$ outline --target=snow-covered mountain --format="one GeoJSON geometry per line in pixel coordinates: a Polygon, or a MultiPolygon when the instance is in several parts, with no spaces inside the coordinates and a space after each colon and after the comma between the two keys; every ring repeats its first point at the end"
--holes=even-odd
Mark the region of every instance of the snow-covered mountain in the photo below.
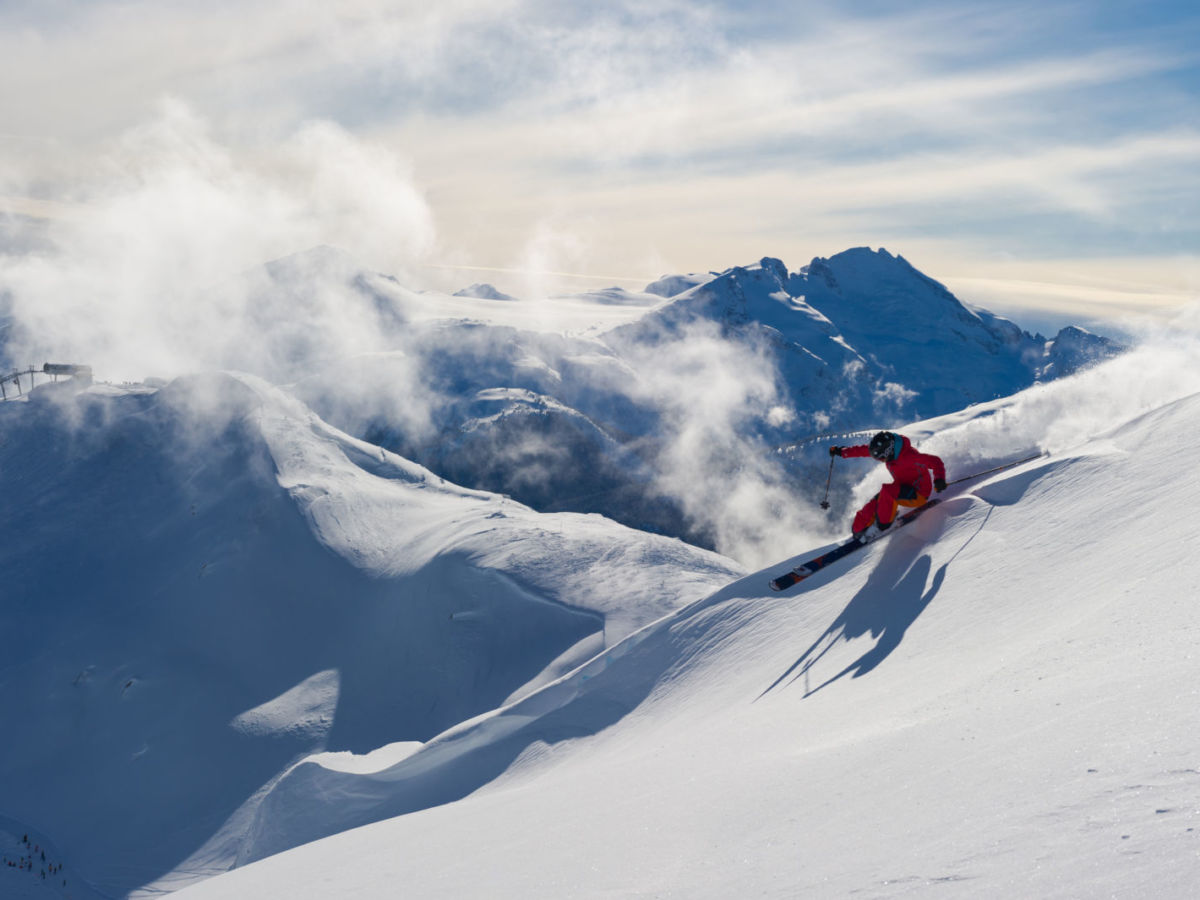
{"type": "MultiPolygon", "coordinates": [[[[108,897],[179,885],[246,860],[263,792],[297,760],[316,752],[372,752],[389,759],[451,727],[532,691],[637,629],[743,573],[735,563],[672,539],[635,532],[597,516],[540,514],[502,497],[456,487],[411,462],[334,430],[284,393],[251,376],[212,375],[177,380],[161,390],[96,386],[78,394],[72,382],[40,386],[24,400],[0,404],[0,491],[7,512],[0,524],[0,734],[0,850],[15,860],[26,832],[69,866],[70,896],[80,897],[81,879],[108,897]]],[[[23,884],[0,864],[0,897],[23,884]]]]}
{"type": "Polygon", "coordinates": [[[501,896],[896,894],[928,886],[998,897],[1072,893],[1081,882],[1183,897],[1198,873],[1188,818],[1200,802],[1191,745],[1188,586],[1199,578],[1153,513],[1191,502],[1192,487],[1163,477],[1200,415],[1195,343],[1186,333],[1090,366],[1115,348],[1071,329],[1051,343],[959,303],[900,259],[857,250],[793,273],[772,261],[715,275],[669,278],[643,291],[565,298],[565,307],[414,292],[326,250],[250,272],[237,293],[254,314],[241,320],[253,375],[202,373],[161,385],[43,384],[0,410],[0,723],[0,897],[154,896],[187,885],[195,897],[386,895],[501,896]],[[846,461],[828,518],[792,481],[802,469],[769,452],[771,440],[871,417],[872,428],[923,403],[940,413],[904,429],[961,477],[1039,449],[1039,462],[955,487],[941,509],[783,598],[766,590],[767,578],[843,533],[852,505],[879,486],[875,470],[846,461]],[[446,481],[445,474],[527,490],[546,509],[601,507],[665,531],[672,521],[725,547],[789,548],[754,576],[734,560],[594,515],[538,511],[511,498],[446,481]],[[946,409],[982,370],[973,390],[1033,384],[1014,396],[946,409]],[[559,326],[590,309],[605,324],[587,331],[559,326]],[[895,328],[865,322],[875,295],[895,328]],[[920,340],[896,343],[908,315],[920,340]]]}
{"type": "MultiPolygon", "coordinates": [[[[764,258],[758,265],[734,268],[677,293],[669,303],[632,324],[621,326],[609,334],[611,344],[657,345],[690,337],[696,327],[715,323],[726,337],[759,342],[779,369],[787,397],[797,418],[816,432],[827,426],[851,429],[934,416],[974,403],[1013,393],[1045,377],[1060,377],[1119,352],[1116,343],[1078,328],[1066,329],[1052,341],[1023,332],[1013,323],[982,310],[967,308],[939,283],[882,249],[856,248],[812,263],[792,274],[778,259],[764,258]]],[[[690,281],[667,281],[673,287],[685,287],[690,281]]]]}
{"type": "MultiPolygon", "coordinates": [[[[223,369],[251,372],[288,389],[332,425],[416,462],[459,484],[508,495],[541,511],[595,512],[638,529],[671,535],[756,565],[785,551],[762,524],[782,520],[789,530],[815,538],[835,524],[812,503],[825,486],[827,459],[812,435],[869,431],[948,412],[1065,375],[1119,351],[1111,341],[1073,328],[1048,341],[984,311],[971,309],[900,257],[859,247],[793,271],[775,258],[717,273],[666,276],[638,291],[610,288],[564,296],[516,298],[480,284],[454,294],[412,290],[397,278],[368,270],[342,250],[321,246],[208,285],[184,286],[170,305],[143,301],[114,315],[115,332],[94,332],[104,316],[56,317],[15,288],[21,363],[53,358],[92,365],[98,376],[131,363],[112,350],[131,342],[141,349],[135,377],[223,369]]],[[[829,485],[833,496],[844,498],[851,486],[840,468],[829,485]]]]}
{"type": "MultiPolygon", "coordinates": [[[[1009,321],[964,306],[950,292],[899,257],[862,248],[815,261],[795,274],[774,258],[718,274],[665,277],[636,295],[614,289],[586,295],[596,307],[652,308],[617,325],[583,335],[494,320],[429,319],[438,299],[394,291],[387,303],[408,321],[390,340],[390,350],[327,365],[294,384],[295,393],[336,426],[408,457],[459,483],[507,494],[540,510],[595,511],[637,528],[666,533],[752,561],[768,557],[749,523],[812,505],[801,493],[824,481],[822,447],[780,456],[771,449],[819,433],[869,430],[942,414],[1071,373],[1121,351],[1113,341],[1073,328],[1050,340],[1023,332],[1009,321]],[[738,473],[740,510],[695,492],[696,484],[720,482],[738,473]]],[[[791,526],[809,531],[829,523],[792,518],[791,526]]],[[[843,494],[850,486],[840,476],[833,491],[843,494]]]]}
{"type": "MultiPolygon", "coordinates": [[[[1200,584],[1184,534],[1162,526],[1160,512],[1200,501],[1196,481],[1162,473],[1187,472],[1189,444],[1177,438],[1200,426],[1193,341],[1141,348],[1075,376],[905,428],[926,449],[946,457],[952,480],[1035,450],[1039,460],[955,486],[917,523],[779,596],[767,577],[822,549],[798,545],[793,557],[741,578],[731,565],[585,516],[543,516],[496,498],[441,484],[430,473],[340,434],[263,384],[247,378],[104,396],[101,387],[62,407],[41,396],[4,408],[6,492],[30,482],[18,508],[37,512],[5,528],[5,568],[42,590],[6,614],[4,831],[40,828],[33,836],[79,882],[181,884],[238,861],[239,869],[194,885],[179,895],[188,899],[521,896],[1191,896],[1198,879],[1194,589],[1200,584]],[[500,592],[515,625],[529,614],[572,641],[570,614],[555,617],[520,589],[538,587],[566,604],[612,610],[649,600],[665,615],[529,693],[518,686],[506,706],[403,743],[386,743],[379,718],[434,723],[436,695],[460,714],[509,688],[471,679],[468,646],[455,629],[498,629],[492,659],[505,659],[500,635],[515,637],[481,602],[500,592]],[[201,428],[198,397],[233,394],[241,412],[201,428]],[[688,587],[703,595],[681,607],[663,594],[691,564],[708,566],[688,587]],[[404,678],[411,657],[435,677],[404,678]],[[570,589],[588,585],[593,601],[571,604],[570,589]],[[162,805],[131,816],[132,796],[162,805]],[[434,585],[462,578],[452,597],[434,585]]],[[[0,888],[48,897],[35,872],[0,869],[0,888]]],[[[860,490],[872,490],[879,475],[867,467],[860,490]]]]}

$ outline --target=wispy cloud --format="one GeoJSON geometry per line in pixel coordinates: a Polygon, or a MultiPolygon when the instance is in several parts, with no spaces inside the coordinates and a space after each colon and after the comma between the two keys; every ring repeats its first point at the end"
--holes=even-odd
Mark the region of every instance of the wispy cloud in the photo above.
{"type": "Polygon", "coordinates": [[[334,122],[335,130],[412,162],[411,184],[421,193],[441,236],[435,255],[448,264],[658,275],[667,270],[722,267],[770,253],[788,258],[842,249],[837,244],[886,244],[899,252],[940,241],[942,259],[977,256],[991,246],[1025,258],[1072,256],[1081,247],[1157,255],[1196,245],[1198,76],[1200,16],[1114,4],[1102,18],[1074,2],[1010,3],[968,8],[933,1],[892,9],[869,3],[682,2],[562,4],[532,0],[457,0],[431,5],[371,0],[324,5],[305,0],[162,4],[134,2],[55,5],[13,2],[0,11],[0,78],[23,89],[0,97],[0,195],[9,213],[58,215],[61,204],[103,194],[110,144],[154,117],[163,95],[180,98],[239,168],[287,167],[279,148],[334,122]]]}
{"type": "Polygon", "coordinates": [[[323,343],[334,356],[381,349],[376,311],[353,302],[349,288],[298,285],[263,296],[243,274],[268,260],[322,244],[349,246],[370,266],[402,274],[424,258],[435,240],[431,215],[402,158],[326,122],[305,125],[278,146],[268,166],[233,153],[209,134],[206,123],[184,105],[171,101],[152,122],[122,134],[95,163],[105,174],[91,182],[83,199],[46,221],[37,252],[0,254],[0,285],[22,333],[13,352],[28,359],[58,356],[85,358],[112,377],[131,377],[230,366],[282,373],[271,355],[289,341],[323,343]],[[315,291],[302,315],[287,306],[308,290],[315,291]]]}
{"type": "Polygon", "coordinates": [[[1164,320],[1200,300],[1200,258],[1184,256],[1148,256],[1128,258],[1056,259],[1022,263],[998,260],[973,260],[970,267],[961,259],[953,265],[958,271],[942,279],[962,300],[1008,315],[1030,330],[1041,328],[1047,334],[1067,323],[1090,325],[1101,328],[1130,327],[1150,314],[1164,320]],[[1013,277],[1014,271],[1025,277],[1013,277]]]}

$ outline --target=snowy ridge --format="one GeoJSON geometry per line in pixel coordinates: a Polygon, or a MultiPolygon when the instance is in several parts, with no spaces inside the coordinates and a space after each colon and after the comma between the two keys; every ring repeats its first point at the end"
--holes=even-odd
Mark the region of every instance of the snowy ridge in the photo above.
{"type": "MultiPolygon", "coordinates": [[[[769,591],[765,579],[811,552],[733,582],[711,596],[648,626],[569,676],[518,703],[453,729],[388,769],[357,777],[305,763],[281,780],[259,808],[259,852],[272,851],[349,823],[409,812],[284,853],[188,890],[188,898],[224,898],[276,891],[299,897],[351,897],[398,882],[419,895],[460,896],[478,889],[485,872],[488,896],[599,896],[637,893],[716,897],[758,893],[899,896],[935,886],[959,886],[971,896],[1187,896],[1200,871],[1195,852],[1200,783],[1192,746],[1194,673],[1191,584],[1200,583],[1200,568],[1147,514],[1158,507],[1200,501],[1200,485],[1161,478],[1162,466],[1184,461],[1173,436],[1200,426],[1200,394],[1134,413],[1105,432],[1057,445],[1051,457],[972,483],[900,534],[809,580],[784,598],[769,591]]],[[[926,441],[944,453],[966,436],[977,446],[985,436],[1037,427],[1052,412],[1041,395],[947,419],[926,441]]],[[[1077,384],[1065,387],[1054,402],[1070,403],[1077,384]]]]}
{"type": "Polygon", "coordinates": [[[6,733],[23,735],[0,746],[4,816],[43,828],[81,879],[108,895],[173,888],[226,869],[237,860],[262,791],[299,758],[322,752],[366,752],[419,741],[534,690],[637,628],[741,573],[734,563],[675,540],[637,533],[596,516],[540,514],[502,497],[457,487],[408,461],[333,430],[287,394],[250,375],[181,378],[158,392],[97,386],[81,393],[39,388],[26,401],[1,405],[0,474],[13,514],[0,525],[0,567],[5,573],[5,602],[0,608],[6,733]]]}

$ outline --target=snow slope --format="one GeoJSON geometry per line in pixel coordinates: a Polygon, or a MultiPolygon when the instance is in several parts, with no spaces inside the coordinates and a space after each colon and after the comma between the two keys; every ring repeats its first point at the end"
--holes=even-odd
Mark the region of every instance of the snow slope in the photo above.
{"type": "MultiPolygon", "coordinates": [[[[47,385],[0,407],[0,493],[6,504],[0,535],[0,849],[15,855],[26,832],[69,866],[71,896],[82,896],[84,881],[108,896],[173,888],[229,867],[246,852],[246,837],[265,788],[298,759],[320,752],[379,753],[392,760],[449,727],[533,691],[626,635],[742,573],[737,564],[675,540],[635,532],[594,515],[542,515],[502,497],[455,487],[414,464],[332,429],[287,394],[252,376],[212,375],[178,379],[165,388],[47,385]]],[[[28,888],[32,875],[0,864],[0,897],[28,888]]]]}
{"type": "Polygon", "coordinates": [[[766,578],[819,548],[739,580],[643,629],[544,690],[440,735],[403,760],[332,765],[322,757],[301,763],[273,785],[256,812],[254,856],[354,825],[364,825],[275,855],[182,892],[188,900],[273,896],[325,898],[406,895],[429,897],[715,897],[750,896],[1191,897],[1200,878],[1200,774],[1195,597],[1200,586],[1200,562],[1171,512],[1200,503],[1189,436],[1200,429],[1200,388],[1179,364],[1192,350],[1153,368],[1151,359],[1127,360],[915,429],[958,478],[1011,451],[1016,441],[1051,451],[1038,461],[952,489],[941,508],[782,596],[769,592],[766,578]]]}

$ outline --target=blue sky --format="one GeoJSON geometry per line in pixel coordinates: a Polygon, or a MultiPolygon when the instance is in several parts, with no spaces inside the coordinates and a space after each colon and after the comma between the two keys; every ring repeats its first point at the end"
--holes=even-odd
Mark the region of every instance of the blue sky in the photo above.
{"type": "MultiPolygon", "coordinates": [[[[197,231],[234,220],[262,222],[253,241],[238,240],[241,255],[295,251],[292,243],[321,239],[364,254],[370,264],[445,288],[485,279],[511,290],[530,289],[530,273],[564,272],[556,287],[582,287],[613,279],[629,286],[667,272],[718,269],[772,255],[795,267],[850,246],[887,246],[968,299],[1007,313],[1079,320],[1180,305],[1200,290],[1200,11],[1187,3],[687,3],[662,0],[577,4],[499,0],[447,0],[436,5],[365,0],[326,4],[302,0],[191,3],[19,2],[0,5],[0,78],[23,87],[0,97],[0,197],[13,247],[17,230],[85,220],[129,234],[138,227],[117,215],[189,207],[197,231]]],[[[174,243],[197,241],[208,265],[221,253],[210,237],[175,232],[174,243]]]]}

